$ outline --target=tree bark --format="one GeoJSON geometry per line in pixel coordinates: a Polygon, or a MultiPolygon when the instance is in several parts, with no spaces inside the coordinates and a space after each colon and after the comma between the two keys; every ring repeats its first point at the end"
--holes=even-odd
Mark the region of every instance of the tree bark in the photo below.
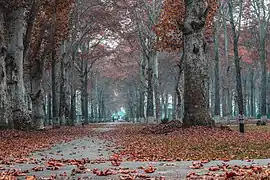
{"type": "Polygon", "coordinates": [[[154,110],[153,93],[153,66],[153,55],[151,52],[148,58],[147,56],[147,66],[148,64],[147,71],[147,83],[148,81],[147,90],[147,110],[146,114],[147,118],[147,123],[149,123],[149,120],[152,121],[154,117],[154,110]]]}
{"type": "Polygon", "coordinates": [[[8,41],[6,61],[7,82],[8,90],[8,98],[10,101],[12,112],[12,117],[14,128],[19,129],[29,129],[31,125],[31,118],[27,109],[24,98],[25,93],[23,75],[23,52],[24,46],[23,48],[24,25],[24,8],[20,7],[9,12],[7,16],[8,28],[7,27],[8,37],[8,41]]]}
{"type": "Polygon", "coordinates": [[[214,115],[215,115],[218,120],[220,116],[220,73],[219,56],[219,43],[218,30],[219,29],[215,28],[214,43],[215,60],[215,96],[214,115]]]}
{"type": "Polygon", "coordinates": [[[158,54],[156,51],[154,58],[153,56],[154,60],[154,84],[155,100],[155,106],[156,108],[155,110],[156,120],[158,124],[160,121],[160,97],[159,80],[159,65],[158,58],[158,54]]]}
{"type": "Polygon", "coordinates": [[[267,63],[265,49],[265,40],[266,42],[265,33],[266,30],[265,26],[260,25],[260,58],[262,71],[261,86],[261,113],[262,117],[267,115],[267,109],[266,105],[267,101],[267,63]]]}
{"type": "Polygon", "coordinates": [[[47,113],[48,115],[48,125],[51,125],[52,117],[52,100],[51,93],[49,93],[48,96],[47,113]]]}
{"type": "MultiPolygon", "coordinates": [[[[63,125],[67,117],[66,116],[66,90],[65,92],[66,86],[67,81],[66,83],[65,65],[65,53],[67,52],[62,52],[62,56],[60,60],[60,96],[59,111],[60,125],[63,125]]],[[[62,46],[65,46],[65,42],[64,45],[62,46]]],[[[62,48],[65,49],[65,47],[62,48]]]]}
{"type": "Polygon", "coordinates": [[[3,10],[1,6],[0,8],[0,126],[2,125],[6,126],[8,122],[8,118],[9,119],[7,115],[8,115],[7,111],[8,107],[7,96],[7,86],[6,82],[7,78],[6,73],[6,67],[5,60],[7,52],[7,49],[5,35],[5,29],[4,24],[5,20],[4,15],[4,8],[3,10]]]}
{"type": "Polygon", "coordinates": [[[31,93],[32,109],[32,113],[33,125],[36,130],[44,129],[44,107],[43,109],[44,99],[43,80],[44,63],[44,59],[42,58],[39,60],[41,61],[35,60],[32,62],[31,71],[31,88],[32,86],[31,93]]]}
{"type": "Polygon", "coordinates": [[[70,110],[69,123],[67,123],[71,126],[75,125],[76,115],[76,96],[75,83],[75,79],[74,75],[75,71],[74,62],[75,64],[75,59],[77,48],[74,48],[72,54],[72,58],[70,66],[71,71],[70,75],[71,83],[71,91],[70,106],[70,110]]]}
{"type": "Polygon", "coordinates": [[[84,71],[83,69],[84,75],[84,80],[83,87],[84,91],[83,89],[84,97],[83,95],[84,99],[84,123],[87,124],[88,124],[88,112],[89,114],[88,109],[88,61],[86,60],[84,60],[84,71]]]}
{"type": "MultiPolygon", "coordinates": [[[[236,24],[234,22],[234,16],[232,8],[232,3],[230,0],[229,5],[230,21],[232,28],[233,41],[234,55],[234,60],[236,75],[236,82],[237,100],[239,114],[243,115],[244,113],[244,106],[242,88],[242,81],[241,74],[240,59],[238,50],[238,46],[239,34],[237,34],[236,24]]],[[[240,13],[239,17],[241,18],[242,14],[242,4],[241,4],[240,9],[240,13]]],[[[240,23],[237,25],[240,26],[240,23]]],[[[244,2],[240,2],[242,3],[244,2]]],[[[238,28],[240,28],[239,26],[238,28]]]]}
{"type": "Polygon", "coordinates": [[[23,42],[24,46],[23,57],[24,55],[24,62],[28,56],[29,45],[31,41],[32,33],[34,27],[34,23],[36,18],[36,16],[38,13],[40,8],[41,2],[40,0],[34,0],[33,2],[32,0],[31,8],[28,16],[27,23],[26,21],[27,25],[26,31],[23,42]]]}
{"type": "Polygon", "coordinates": [[[204,39],[204,28],[206,16],[207,14],[208,4],[206,0],[187,0],[185,4],[186,8],[186,17],[185,17],[183,30],[184,36],[184,76],[185,80],[184,87],[184,110],[183,127],[197,126],[195,125],[211,126],[215,124],[211,117],[209,111],[209,107],[206,95],[207,95],[207,88],[209,79],[208,66],[208,60],[206,57],[206,47],[207,45],[204,39]]]}
{"type": "Polygon", "coordinates": [[[164,110],[164,118],[168,118],[168,94],[166,91],[165,96],[164,110]]]}

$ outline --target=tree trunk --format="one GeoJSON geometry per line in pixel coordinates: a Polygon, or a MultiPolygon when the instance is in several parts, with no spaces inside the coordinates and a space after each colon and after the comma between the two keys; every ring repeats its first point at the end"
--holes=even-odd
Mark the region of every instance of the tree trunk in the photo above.
{"type": "MultiPolygon", "coordinates": [[[[63,125],[65,120],[65,95],[66,95],[64,90],[65,88],[65,76],[64,65],[64,61],[65,55],[62,54],[62,56],[60,60],[60,96],[59,111],[60,125],[63,125]]],[[[66,52],[61,52],[64,53],[66,52]]],[[[65,47],[65,44],[64,45],[65,47]]]]}
{"type": "Polygon", "coordinates": [[[172,104],[172,119],[174,120],[178,119],[176,117],[176,110],[177,98],[176,91],[173,91],[172,104]]]}
{"type": "Polygon", "coordinates": [[[175,111],[175,118],[172,119],[180,119],[181,117],[181,94],[179,86],[180,81],[183,70],[183,63],[184,57],[184,53],[183,53],[180,61],[178,65],[177,64],[178,68],[178,73],[176,81],[175,90],[175,106],[176,104],[175,111]]]}
{"type": "Polygon", "coordinates": [[[4,15],[4,11],[1,6],[0,9],[0,126],[2,125],[6,126],[8,122],[8,118],[9,119],[7,115],[8,115],[7,110],[8,109],[7,94],[6,74],[6,67],[5,60],[7,52],[6,42],[5,37],[5,33],[4,20],[5,22],[4,15]]]}
{"type": "Polygon", "coordinates": [[[207,88],[209,79],[208,66],[208,60],[206,57],[206,47],[207,45],[204,39],[204,28],[206,16],[207,14],[208,4],[206,0],[187,0],[185,4],[186,8],[186,16],[184,22],[184,26],[183,30],[184,36],[184,76],[185,80],[184,87],[184,111],[183,126],[187,127],[192,126],[198,125],[211,126],[215,124],[211,117],[209,111],[209,107],[206,95],[207,95],[207,88]]]}
{"type": "Polygon", "coordinates": [[[43,103],[44,97],[44,92],[42,86],[42,78],[40,77],[34,77],[33,80],[33,93],[31,97],[32,103],[32,116],[34,128],[37,130],[43,129],[44,127],[44,106],[43,108],[44,101],[43,103]]]}
{"type": "Polygon", "coordinates": [[[158,52],[155,52],[155,54],[153,58],[154,58],[154,84],[155,100],[155,106],[156,108],[155,110],[156,120],[158,124],[160,121],[160,97],[159,80],[159,67],[158,56],[158,52]]]}
{"type": "Polygon", "coordinates": [[[84,101],[84,123],[87,124],[88,124],[88,61],[86,60],[84,60],[84,71],[83,69],[84,75],[83,92],[84,94],[83,93],[84,101]]]}
{"type": "Polygon", "coordinates": [[[48,115],[48,125],[51,125],[52,117],[52,97],[50,92],[48,95],[47,113],[48,115]]]}
{"type": "Polygon", "coordinates": [[[267,109],[266,105],[267,99],[267,65],[265,51],[265,42],[266,38],[265,37],[265,33],[266,29],[262,29],[264,26],[261,25],[260,28],[260,58],[262,71],[261,86],[261,113],[262,117],[267,115],[267,109]]]}
{"type": "Polygon", "coordinates": [[[240,63],[240,59],[238,49],[238,37],[237,39],[235,32],[236,34],[236,29],[234,29],[233,32],[233,36],[234,54],[235,67],[236,73],[236,82],[237,100],[239,114],[243,114],[244,112],[244,104],[243,100],[242,85],[241,70],[240,63]]]}
{"type": "Polygon", "coordinates": [[[70,73],[70,68],[71,59],[68,59],[68,57],[66,53],[66,44],[64,41],[62,56],[60,60],[60,94],[59,107],[59,111],[60,125],[63,125],[65,120],[65,124],[69,123],[66,121],[69,119],[70,109],[70,96],[69,98],[70,90],[68,83],[69,84],[71,83],[69,78],[71,71],[70,73]]]}
{"type": "Polygon", "coordinates": [[[247,78],[245,77],[243,77],[243,100],[244,110],[244,114],[247,115],[247,107],[246,109],[247,105],[247,97],[246,99],[247,95],[247,87],[246,89],[247,85],[247,78]]]}
{"type": "Polygon", "coordinates": [[[153,59],[153,55],[151,52],[149,56],[147,59],[148,66],[147,71],[147,83],[148,81],[147,90],[147,110],[146,114],[147,118],[147,123],[152,123],[152,122],[154,119],[154,110],[153,93],[153,69],[152,65],[153,59]]]}
{"type": "Polygon", "coordinates": [[[164,118],[168,118],[168,94],[166,91],[165,97],[164,110],[164,118]]]}
{"type": "Polygon", "coordinates": [[[36,130],[44,129],[44,110],[43,106],[44,102],[44,98],[43,81],[42,82],[44,67],[44,60],[46,60],[42,57],[39,62],[37,59],[32,62],[31,71],[31,93],[32,109],[32,113],[33,125],[36,130]]]}
{"type": "Polygon", "coordinates": [[[34,23],[36,18],[36,16],[38,13],[40,8],[41,2],[40,0],[35,0],[33,1],[32,2],[31,7],[27,21],[26,20],[27,25],[26,32],[24,36],[23,45],[24,43],[24,49],[23,53],[24,61],[26,61],[27,56],[28,58],[29,46],[31,41],[32,33],[34,27],[34,23]]]}
{"type": "Polygon", "coordinates": [[[182,110],[181,106],[182,102],[180,89],[179,86],[176,90],[177,99],[176,112],[177,119],[180,119],[182,117],[182,113],[180,112],[182,112],[181,108],[182,110]]]}
{"type": "MultiPolygon", "coordinates": [[[[230,23],[231,23],[233,40],[234,56],[234,60],[236,75],[236,85],[237,97],[238,111],[240,115],[243,115],[244,113],[243,92],[242,94],[242,81],[241,74],[240,59],[238,50],[238,46],[239,34],[237,34],[237,28],[241,28],[240,27],[241,25],[239,22],[238,27],[236,27],[236,25],[234,19],[234,15],[233,10],[232,3],[230,0],[229,5],[230,23]]],[[[242,16],[242,9],[243,1],[241,1],[239,16],[240,19],[242,16]]]]}
{"type": "Polygon", "coordinates": [[[24,90],[23,69],[23,50],[24,22],[24,8],[17,8],[8,13],[7,17],[8,27],[7,32],[8,30],[8,44],[6,60],[7,83],[8,89],[8,95],[9,95],[8,99],[11,101],[12,117],[14,128],[21,129],[30,128],[31,124],[31,118],[27,109],[24,99],[25,89],[24,90]]]}
{"type": "Polygon", "coordinates": [[[214,114],[216,119],[219,120],[220,114],[220,73],[219,56],[219,43],[218,30],[215,26],[214,44],[215,58],[215,97],[214,114]]]}
{"type": "Polygon", "coordinates": [[[70,115],[69,119],[70,119],[68,124],[72,126],[75,125],[76,115],[76,98],[75,81],[75,76],[74,78],[75,68],[74,66],[76,53],[77,48],[74,48],[72,54],[72,58],[70,66],[71,71],[70,75],[71,85],[71,90],[70,107],[70,115]]]}

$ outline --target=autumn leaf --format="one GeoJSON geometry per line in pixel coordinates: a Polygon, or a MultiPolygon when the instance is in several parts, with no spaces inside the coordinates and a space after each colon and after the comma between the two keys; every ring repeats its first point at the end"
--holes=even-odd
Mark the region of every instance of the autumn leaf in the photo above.
{"type": "Polygon", "coordinates": [[[147,168],[144,168],[144,171],[147,173],[154,173],[156,169],[156,168],[152,166],[148,166],[147,168]]]}
{"type": "Polygon", "coordinates": [[[27,175],[26,180],[36,180],[36,177],[34,176],[28,176],[27,175]]]}

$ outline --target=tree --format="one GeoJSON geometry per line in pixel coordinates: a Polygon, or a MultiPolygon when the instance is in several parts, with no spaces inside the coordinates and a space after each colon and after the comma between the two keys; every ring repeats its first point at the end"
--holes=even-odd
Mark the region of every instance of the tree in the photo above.
{"type": "Polygon", "coordinates": [[[268,2],[268,4],[263,0],[255,1],[257,0],[251,0],[251,2],[250,3],[256,18],[257,20],[258,18],[258,29],[259,33],[255,33],[259,36],[259,49],[260,61],[262,69],[261,88],[261,115],[266,117],[267,113],[267,109],[266,105],[267,101],[267,69],[266,50],[265,46],[266,44],[266,38],[267,28],[269,24],[270,16],[269,9],[270,5],[268,2]]]}
{"type": "Polygon", "coordinates": [[[184,117],[183,122],[186,127],[197,125],[213,125],[214,123],[209,113],[207,93],[208,79],[208,59],[206,58],[207,44],[205,37],[209,37],[209,32],[211,32],[211,27],[214,16],[218,8],[218,5],[216,1],[197,0],[193,1],[178,1],[176,2],[167,0],[165,3],[163,14],[162,13],[160,23],[157,28],[159,39],[159,48],[164,49],[176,50],[178,51],[183,49],[184,57],[184,75],[185,79],[184,86],[184,117]],[[173,33],[166,33],[171,32],[173,33]]]}
{"type": "Polygon", "coordinates": [[[1,8],[0,9],[0,75],[1,73],[0,80],[0,121],[0,126],[4,125],[8,122],[9,118],[6,116],[8,115],[7,110],[7,96],[6,91],[7,93],[6,74],[6,66],[5,61],[7,50],[6,44],[4,22],[5,24],[4,13],[4,9],[2,5],[3,4],[0,4],[1,8]]]}
{"type": "Polygon", "coordinates": [[[237,99],[239,114],[243,115],[244,111],[244,104],[243,100],[242,83],[241,72],[240,63],[240,58],[238,48],[238,43],[240,35],[240,33],[237,29],[241,29],[241,21],[243,9],[243,0],[240,0],[238,6],[239,4],[239,16],[237,20],[235,22],[234,17],[234,7],[235,5],[232,0],[231,0],[229,1],[228,2],[228,9],[229,17],[230,21],[229,21],[231,26],[233,38],[234,55],[234,59],[236,74],[236,85],[237,95],[237,99]]]}
{"type": "Polygon", "coordinates": [[[6,68],[7,80],[8,96],[9,102],[12,114],[10,121],[14,127],[14,128],[18,129],[25,128],[30,128],[31,118],[25,103],[25,91],[23,75],[23,53],[24,45],[23,47],[24,27],[24,4],[19,4],[17,8],[11,7],[13,6],[8,7],[8,12],[6,15],[7,35],[7,45],[6,68]]]}

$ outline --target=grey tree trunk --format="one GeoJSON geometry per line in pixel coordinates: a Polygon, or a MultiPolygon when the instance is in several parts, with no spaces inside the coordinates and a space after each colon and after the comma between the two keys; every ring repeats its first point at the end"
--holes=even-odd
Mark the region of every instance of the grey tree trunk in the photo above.
{"type": "Polygon", "coordinates": [[[148,82],[147,89],[147,109],[146,113],[147,119],[147,123],[149,123],[149,120],[152,121],[154,117],[154,110],[153,93],[153,59],[152,59],[153,57],[151,53],[147,59],[147,84],[148,82]]]}
{"type": "Polygon", "coordinates": [[[168,95],[169,95],[166,91],[165,95],[165,99],[164,108],[164,118],[168,118],[168,95]]]}
{"type": "Polygon", "coordinates": [[[154,57],[153,56],[154,60],[154,84],[155,100],[155,106],[156,108],[155,110],[156,120],[158,124],[160,121],[160,97],[159,80],[159,64],[158,59],[158,55],[157,51],[154,57]]]}
{"type": "Polygon", "coordinates": [[[247,78],[245,77],[243,77],[243,100],[244,110],[244,114],[247,115],[247,107],[246,109],[247,105],[247,87],[246,89],[247,85],[247,78]]]}
{"type": "Polygon", "coordinates": [[[8,40],[6,62],[7,81],[8,93],[8,98],[10,101],[12,112],[12,117],[14,128],[21,129],[30,128],[31,124],[31,118],[27,109],[27,105],[25,103],[24,96],[25,92],[23,76],[23,54],[24,46],[23,48],[24,26],[24,8],[17,8],[8,13],[7,18],[8,26],[7,30],[8,34],[8,40]]]}
{"type": "Polygon", "coordinates": [[[41,2],[40,0],[33,0],[31,6],[30,12],[29,13],[28,18],[26,22],[27,26],[26,31],[24,37],[24,42],[23,40],[24,48],[23,54],[24,58],[24,61],[26,61],[27,56],[28,58],[29,46],[31,41],[32,33],[34,27],[34,23],[36,18],[36,16],[38,13],[40,8],[41,2]]]}
{"type": "Polygon", "coordinates": [[[44,60],[43,57],[40,61],[36,60],[34,60],[31,68],[31,88],[32,86],[31,93],[32,109],[32,113],[33,125],[36,130],[39,130],[44,128],[44,124],[45,114],[43,106],[44,104],[44,100],[43,79],[44,64],[44,60]]]}
{"type": "Polygon", "coordinates": [[[219,43],[218,30],[219,29],[215,28],[214,43],[215,61],[215,91],[215,95],[214,112],[215,118],[219,119],[220,115],[220,72],[219,55],[219,43]]]}
{"type": "Polygon", "coordinates": [[[228,46],[228,38],[227,21],[225,17],[226,16],[222,16],[223,25],[224,29],[224,42],[225,62],[223,78],[224,82],[223,85],[223,92],[222,94],[224,98],[222,105],[223,109],[222,113],[225,118],[230,119],[227,117],[231,115],[231,105],[230,96],[231,98],[230,91],[231,87],[230,86],[230,68],[229,63],[228,46]]]}
{"type": "Polygon", "coordinates": [[[177,119],[180,119],[182,116],[182,101],[180,88],[178,87],[176,90],[177,99],[176,112],[177,119]]]}
{"type": "Polygon", "coordinates": [[[47,113],[48,115],[48,125],[51,125],[52,117],[52,100],[51,93],[49,93],[48,96],[47,113]]]}
{"type": "MultiPolygon", "coordinates": [[[[244,111],[244,106],[242,88],[241,70],[240,63],[240,59],[238,49],[238,45],[239,35],[237,32],[237,28],[241,28],[240,27],[241,25],[241,21],[237,22],[238,23],[237,25],[234,21],[234,17],[232,3],[230,0],[229,4],[229,8],[230,22],[232,29],[233,40],[234,56],[234,61],[236,73],[236,82],[237,100],[239,114],[243,115],[244,111]],[[236,25],[237,26],[239,27],[236,28],[236,25]]],[[[241,1],[240,7],[239,18],[237,18],[241,20],[242,14],[242,9],[243,1],[241,1]]]]}
{"type": "Polygon", "coordinates": [[[74,65],[75,61],[77,48],[74,48],[72,54],[72,58],[70,66],[71,71],[70,75],[71,85],[71,90],[70,107],[70,111],[69,111],[70,113],[69,122],[68,124],[72,126],[75,125],[76,115],[76,96],[75,81],[74,72],[75,74],[75,69],[74,65]]]}
{"type": "Polygon", "coordinates": [[[9,119],[7,115],[8,115],[7,110],[8,105],[7,98],[7,94],[6,73],[6,67],[5,60],[7,52],[7,49],[5,36],[5,32],[4,21],[5,23],[4,15],[4,11],[1,6],[0,9],[0,126],[2,125],[6,126],[8,122],[8,118],[9,119]]]}
{"type": "Polygon", "coordinates": [[[176,97],[175,97],[177,102],[176,109],[176,119],[180,119],[182,116],[181,114],[182,110],[182,106],[181,108],[182,104],[181,93],[179,85],[183,71],[184,54],[183,52],[180,60],[180,61],[177,66],[178,66],[178,71],[177,80],[175,88],[175,91],[176,97]]]}
{"type": "Polygon", "coordinates": [[[83,91],[84,103],[84,123],[87,124],[88,124],[88,61],[86,60],[84,60],[84,71],[83,69],[84,75],[83,91]]]}
{"type": "Polygon", "coordinates": [[[183,32],[184,34],[184,76],[185,80],[184,87],[184,111],[183,126],[186,127],[198,125],[210,126],[214,125],[214,122],[210,115],[209,111],[209,107],[207,99],[207,88],[209,79],[208,66],[208,60],[206,57],[206,47],[207,45],[204,39],[204,27],[208,8],[208,4],[206,0],[187,0],[185,4],[186,8],[186,16],[184,22],[183,32]]]}
{"type": "MultiPolygon", "coordinates": [[[[57,100],[57,84],[56,77],[57,79],[56,70],[57,57],[56,50],[56,40],[54,37],[56,29],[56,4],[55,7],[53,9],[53,16],[51,29],[52,29],[51,35],[52,45],[51,60],[52,58],[51,67],[51,71],[52,95],[52,112],[53,118],[55,121],[57,117],[58,119],[57,100]]],[[[60,122],[52,122],[57,124],[60,122]]]]}
{"type": "Polygon", "coordinates": [[[172,100],[173,98],[172,105],[172,109],[173,107],[172,112],[172,119],[175,120],[176,118],[176,110],[177,98],[176,91],[173,91],[173,95],[172,100]]]}
{"type": "Polygon", "coordinates": [[[261,114],[262,116],[266,116],[267,114],[267,109],[266,105],[267,101],[267,64],[265,48],[265,43],[266,39],[265,34],[266,28],[264,26],[260,26],[260,58],[262,71],[261,86],[261,114]],[[265,29],[262,29],[263,28],[265,29]]]}
{"type": "Polygon", "coordinates": [[[145,62],[145,58],[142,58],[140,64],[140,87],[139,94],[140,92],[139,99],[139,105],[140,117],[139,121],[142,122],[145,118],[145,112],[144,114],[145,108],[144,109],[145,103],[144,105],[145,97],[145,65],[146,67],[145,62]]]}
{"type": "MultiPolygon", "coordinates": [[[[65,65],[65,55],[62,55],[61,59],[60,60],[60,96],[59,111],[60,125],[63,125],[65,121],[66,117],[65,110],[66,112],[66,102],[65,104],[66,94],[65,90],[66,82],[65,65]]],[[[63,53],[65,53],[64,51],[63,53]]]]}

